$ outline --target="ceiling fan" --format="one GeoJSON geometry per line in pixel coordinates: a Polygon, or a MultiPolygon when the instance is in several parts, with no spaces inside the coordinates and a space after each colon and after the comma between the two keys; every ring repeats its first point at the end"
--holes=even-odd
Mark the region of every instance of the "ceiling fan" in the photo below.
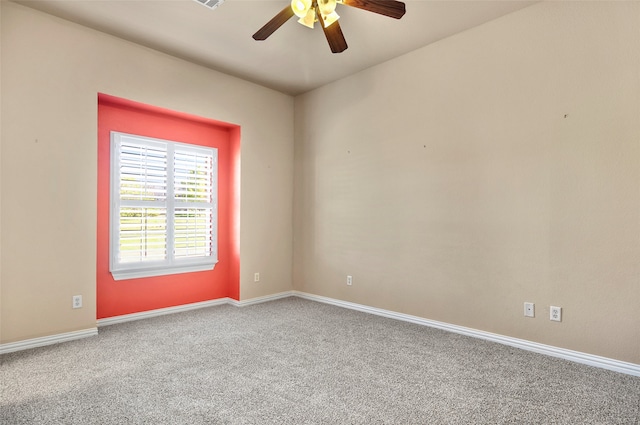
{"type": "Polygon", "coordinates": [[[286,7],[275,16],[253,35],[254,39],[260,41],[265,40],[287,21],[295,15],[299,18],[298,23],[313,29],[315,23],[319,21],[332,52],[339,53],[347,49],[347,44],[338,22],[339,16],[335,11],[337,3],[369,11],[397,19],[401,18],[405,13],[405,3],[394,0],[292,0],[291,5],[286,7]]]}

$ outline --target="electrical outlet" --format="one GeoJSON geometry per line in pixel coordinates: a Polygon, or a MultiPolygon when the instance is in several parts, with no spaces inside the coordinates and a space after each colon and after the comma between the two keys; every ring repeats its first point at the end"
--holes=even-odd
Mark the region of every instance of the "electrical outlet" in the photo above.
{"type": "Polygon", "coordinates": [[[524,316],[527,317],[535,317],[535,313],[534,310],[535,306],[534,303],[529,302],[525,302],[524,305],[524,316]]]}
{"type": "Polygon", "coordinates": [[[562,307],[550,306],[550,320],[555,321],[561,322],[562,316],[562,307]]]}
{"type": "Polygon", "coordinates": [[[72,308],[74,309],[81,308],[82,306],[82,296],[80,295],[76,295],[72,297],[72,308]]]}
{"type": "Polygon", "coordinates": [[[347,278],[347,285],[351,286],[353,282],[353,280],[352,276],[348,275],[347,278]]]}
{"type": "Polygon", "coordinates": [[[260,280],[260,273],[255,273],[254,276],[254,282],[259,282],[260,280]]]}

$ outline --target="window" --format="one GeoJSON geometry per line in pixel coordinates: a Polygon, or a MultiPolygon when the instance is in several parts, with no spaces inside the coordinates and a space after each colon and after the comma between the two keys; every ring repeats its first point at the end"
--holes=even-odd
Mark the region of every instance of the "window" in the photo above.
{"type": "Polygon", "coordinates": [[[111,200],[110,223],[110,271],[116,280],[207,270],[211,270],[217,262],[217,149],[115,132],[111,132],[111,200]]]}

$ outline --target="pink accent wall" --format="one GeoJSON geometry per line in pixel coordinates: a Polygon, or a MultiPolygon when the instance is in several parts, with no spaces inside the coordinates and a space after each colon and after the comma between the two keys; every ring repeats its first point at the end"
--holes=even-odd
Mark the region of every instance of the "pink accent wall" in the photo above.
{"type": "Polygon", "coordinates": [[[239,126],[151,106],[103,94],[98,94],[98,169],[97,230],[97,315],[98,319],[228,297],[239,299],[239,200],[240,130],[239,126]],[[115,131],[218,148],[218,263],[214,270],[146,278],[115,281],[109,271],[110,131],[115,131]]]}

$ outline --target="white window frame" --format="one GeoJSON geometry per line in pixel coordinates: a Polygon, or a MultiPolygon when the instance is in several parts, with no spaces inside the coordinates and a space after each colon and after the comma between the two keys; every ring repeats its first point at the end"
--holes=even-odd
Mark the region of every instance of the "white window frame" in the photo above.
{"type": "Polygon", "coordinates": [[[166,275],[200,271],[213,270],[218,261],[217,237],[218,217],[217,205],[218,153],[216,148],[207,147],[111,131],[110,170],[111,175],[110,184],[110,270],[115,280],[119,280],[166,275]],[[167,180],[165,200],[157,200],[129,201],[121,199],[120,189],[121,177],[120,147],[123,142],[154,148],[166,149],[167,155],[166,176],[167,180]],[[164,260],[144,260],[136,262],[120,262],[120,210],[128,206],[135,208],[164,208],[166,212],[166,253],[164,260]],[[174,160],[176,150],[188,153],[209,155],[213,158],[212,169],[211,202],[192,202],[176,199],[174,188],[174,160]],[[175,211],[179,208],[211,208],[211,248],[210,255],[176,258],[174,235],[175,211]]]}

